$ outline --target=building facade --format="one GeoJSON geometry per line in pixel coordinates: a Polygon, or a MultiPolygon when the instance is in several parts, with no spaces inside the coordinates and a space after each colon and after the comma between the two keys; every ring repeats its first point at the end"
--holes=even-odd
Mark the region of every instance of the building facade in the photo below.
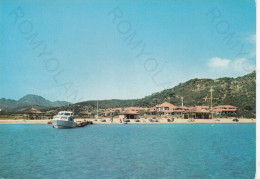
{"type": "Polygon", "coordinates": [[[212,111],[217,114],[235,114],[237,110],[238,110],[236,106],[228,105],[221,105],[213,107],[212,111]]]}

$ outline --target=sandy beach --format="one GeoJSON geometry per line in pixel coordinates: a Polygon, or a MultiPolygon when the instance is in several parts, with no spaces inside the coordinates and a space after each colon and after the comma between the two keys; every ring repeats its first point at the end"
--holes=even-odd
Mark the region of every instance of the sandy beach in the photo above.
{"type": "MultiPolygon", "coordinates": [[[[219,118],[218,120],[216,119],[196,119],[192,122],[191,122],[187,119],[175,119],[174,122],[168,122],[167,119],[158,119],[158,122],[149,122],[149,120],[147,119],[139,119],[140,122],[135,122],[135,120],[130,120],[129,124],[133,123],[136,124],[157,124],[168,123],[166,124],[173,123],[185,123],[189,124],[196,123],[255,123],[256,121],[256,119],[250,119],[242,118],[238,118],[239,122],[235,122],[231,121],[235,118],[219,118]]],[[[49,119],[37,120],[15,120],[5,119],[1,119],[0,122],[0,124],[46,124],[50,121],[49,119]]],[[[102,123],[100,119],[75,119],[76,122],[84,121],[84,120],[88,121],[92,121],[95,124],[119,124],[120,122],[121,121],[117,118],[114,118],[112,123],[110,118],[101,118],[107,121],[103,122],[102,123]]]]}

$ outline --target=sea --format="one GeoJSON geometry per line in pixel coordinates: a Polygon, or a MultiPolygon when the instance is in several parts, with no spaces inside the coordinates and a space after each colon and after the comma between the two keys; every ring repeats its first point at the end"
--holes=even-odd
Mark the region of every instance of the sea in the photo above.
{"type": "Polygon", "coordinates": [[[255,139],[256,124],[237,124],[109,124],[111,125],[103,124],[89,125],[83,128],[65,129],[56,129],[47,124],[0,124],[0,179],[15,178],[83,178],[148,178],[205,179],[209,178],[220,179],[251,179],[255,177],[256,144],[255,139]]]}

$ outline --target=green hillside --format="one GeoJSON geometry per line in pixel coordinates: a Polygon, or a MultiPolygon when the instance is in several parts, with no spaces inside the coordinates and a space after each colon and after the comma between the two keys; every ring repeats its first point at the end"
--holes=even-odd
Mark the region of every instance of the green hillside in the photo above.
{"type": "MultiPolygon", "coordinates": [[[[210,99],[210,93],[209,91],[212,85],[214,91],[213,94],[213,106],[226,104],[231,105],[237,106],[239,108],[238,112],[238,116],[251,117],[255,117],[256,111],[256,74],[257,73],[253,72],[249,74],[241,77],[235,78],[229,78],[225,77],[214,80],[210,79],[193,79],[186,82],[178,85],[173,88],[164,90],[160,92],[147,96],[141,99],[123,100],[111,99],[113,100],[99,100],[99,108],[102,109],[122,107],[136,106],[145,107],[152,107],[158,104],[165,102],[169,102],[175,105],[181,105],[181,96],[185,97],[184,98],[184,106],[210,105],[210,100],[204,101],[207,94],[210,99]]],[[[63,107],[57,108],[56,110],[70,109],[77,113],[84,111],[92,112],[96,109],[97,101],[86,101],[63,107]]]]}
{"type": "Polygon", "coordinates": [[[256,74],[257,73],[253,72],[249,74],[242,77],[234,78],[220,78],[215,80],[209,79],[193,79],[179,85],[171,89],[168,89],[158,93],[153,94],[144,98],[140,100],[137,100],[137,104],[141,106],[152,106],[161,103],[165,101],[170,102],[176,105],[181,105],[181,101],[180,96],[184,96],[184,105],[187,106],[206,105],[210,105],[210,100],[204,101],[206,96],[210,97],[210,93],[209,91],[212,85],[214,91],[213,94],[213,106],[226,104],[231,105],[237,106],[239,108],[238,115],[248,117],[255,117],[256,109],[256,74]]]}

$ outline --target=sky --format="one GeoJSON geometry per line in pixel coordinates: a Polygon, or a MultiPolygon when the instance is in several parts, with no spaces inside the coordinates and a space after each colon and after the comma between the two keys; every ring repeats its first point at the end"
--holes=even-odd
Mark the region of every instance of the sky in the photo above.
{"type": "Polygon", "coordinates": [[[161,2],[153,0],[129,1],[124,0],[112,1],[39,1],[15,1],[1,0],[0,5],[0,98],[18,99],[28,94],[36,94],[53,101],[58,100],[64,100],[74,102],[89,100],[116,99],[136,99],[167,89],[194,78],[238,77],[252,72],[255,67],[255,44],[256,30],[255,19],[256,9],[254,0],[241,0],[197,1],[187,0],[165,1],[161,2]]]}

